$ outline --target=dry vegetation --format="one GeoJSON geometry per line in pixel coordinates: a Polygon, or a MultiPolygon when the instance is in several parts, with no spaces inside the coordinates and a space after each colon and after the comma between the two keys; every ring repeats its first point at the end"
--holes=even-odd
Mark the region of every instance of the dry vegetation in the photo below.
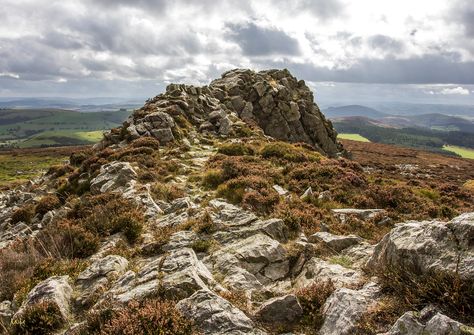
{"type": "Polygon", "coordinates": [[[209,161],[207,172],[202,175],[201,182],[204,187],[216,190],[218,196],[222,197],[235,204],[239,204],[264,216],[276,216],[284,219],[291,231],[302,229],[308,234],[318,231],[321,222],[328,224],[333,232],[342,234],[355,233],[374,242],[380,239],[388,230],[387,226],[377,226],[377,218],[365,221],[352,217],[343,225],[333,218],[330,208],[383,208],[394,221],[433,218],[449,219],[460,213],[473,209],[473,193],[461,185],[473,175],[472,162],[426,153],[422,153],[409,149],[395,149],[390,146],[371,148],[372,143],[356,144],[369,147],[355,152],[354,160],[342,159],[326,159],[303,145],[274,142],[270,143],[256,140],[252,142],[224,144],[219,148],[219,153],[209,161]],[[424,170],[428,165],[421,167],[417,174],[407,174],[402,164],[410,164],[413,154],[423,155],[423,162],[430,162],[429,158],[433,157],[435,163],[440,165],[438,169],[429,163],[429,171],[424,170]],[[291,198],[284,201],[273,188],[276,183],[290,191],[291,198]],[[315,194],[303,201],[298,198],[310,186],[315,194]],[[385,161],[385,156],[392,154],[397,156],[396,164],[402,166],[398,167],[385,161]],[[469,171],[459,172],[453,161],[463,168],[472,167],[469,171]],[[446,177],[448,165],[457,178],[446,177]],[[329,191],[330,196],[322,199],[317,196],[324,191],[329,191]],[[371,156],[370,162],[361,153],[367,151],[371,156]],[[449,161],[443,163],[441,157],[449,161]],[[444,182],[439,184],[440,177],[444,182]],[[370,166],[372,172],[367,172],[370,166]]]}

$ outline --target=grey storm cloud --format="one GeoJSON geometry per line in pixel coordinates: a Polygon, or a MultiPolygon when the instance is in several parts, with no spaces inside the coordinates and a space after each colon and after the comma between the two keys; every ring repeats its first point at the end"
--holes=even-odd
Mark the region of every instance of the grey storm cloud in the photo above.
{"type": "Polygon", "coordinates": [[[472,0],[456,0],[451,3],[452,6],[446,17],[446,21],[452,21],[460,23],[463,26],[465,35],[470,38],[474,38],[474,5],[472,0]]]}
{"type": "Polygon", "coordinates": [[[341,15],[344,11],[345,8],[343,3],[339,0],[304,0],[295,3],[299,4],[296,7],[300,10],[309,10],[318,17],[323,19],[327,19],[341,15]]]}
{"type": "Polygon", "coordinates": [[[377,49],[379,49],[383,51],[394,52],[400,52],[404,49],[404,45],[402,41],[397,40],[385,35],[377,34],[379,35],[374,35],[368,38],[368,42],[371,47],[377,49]]]}
{"type": "Polygon", "coordinates": [[[274,63],[273,66],[278,67],[289,67],[297,75],[312,81],[330,81],[337,82],[370,83],[411,84],[431,84],[435,83],[446,84],[452,83],[465,84],[474,84],[474,62],[459,62],[455,61],[456,55],[426,55],[422,57],[406,59],[396,59],[392,57],[377,60],[373,59],[363,59],[346,69],[331,69],[324,67],[319,67],[309,64],[300,64],[274,63]]]}
{"type": "Polygon", "coordinates": [[[283,31],[258,26],[254,23],[248,23],[244,24],[228,24],[227,27],[230,31],[227,36],[239,45],[245,55],[254,56],[272,55],[276,54],[285,55],[296,55],[300,53],[298,41],[288,35],[283,31]]]}

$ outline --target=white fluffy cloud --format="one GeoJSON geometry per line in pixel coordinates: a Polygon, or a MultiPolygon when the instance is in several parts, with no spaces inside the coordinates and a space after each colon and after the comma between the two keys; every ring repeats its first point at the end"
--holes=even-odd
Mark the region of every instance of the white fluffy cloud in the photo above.
{"type": "MultiPolygon", "coordinates": [[[[231,68],[246,67],[257,69],[272,67],[286,67],[304,79],[317,82],[386,83],[401,84],[454,83],[461,85],[474,84],[474,46],[472,42],[472,12],[469,8],[470,0],[391,1],[369,0],[295,0],[290,2],[281,0],[219,0],[139,0],[135,1],[115,0],[0,0],[0,95],[47,93],[50,86],[53,95],[61,84],[69,91],[89,95],[98,94],[95,86],[112,87],[114,80],[120,93],[127,87],[141,87],[152,82],[159,86],[171,81],[203,83],[231,68]]],[[[465,90],[459,86],[440,94],[465,94],[465,90]]]]}

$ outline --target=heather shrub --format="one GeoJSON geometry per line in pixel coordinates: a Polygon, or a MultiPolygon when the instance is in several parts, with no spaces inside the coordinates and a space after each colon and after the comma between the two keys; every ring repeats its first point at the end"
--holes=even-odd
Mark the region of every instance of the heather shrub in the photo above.
{"type": "Polygon", "coordinates": [[[131,215],[131,213],[126,213],[128,214],[123,214],[116,219],[115,226],[111,232],[112,234],[116,231],[121,231],[124,235],[129,243],[135,243],[140,236],[143,229],[142,218],[135,213],[131,215]]]}
{"type": "Polygon", "coordinates": [[[90,157],[91,157],[93,153],[92,150],[85,150],[81,151],[75,152],[71,154],[69,160],[71,165],[75,166],[79,166],[90,157]]]}
{"type": "Polygon", "coordinates": [[[39,233],[34,241],[37,249],[46,257],[61,258],[87,258],[96,252],[100,243],[99,237],[82,226],[70,220],[64,219],[48,226],[39,233]]]}
{"type": "Polygon", "coordinates": [[[22,243],[17,243],[10,247],[0,250],[0,301],[8,300],[12,300],[14,295],[33,274],[35,264],[41,259],[41,255],[31,245],[22,243]]]}
{"type": "Polygon", "coordinates": [[[356,326],[356,334],[362,334],[373,335],[387,332],[400,316],[402,312],[407,310],[407,306],[396,296],[389,296],[381,299],[370,305],[366,312],[361,317],[356,326]]]}
{"type": "Polygon", "coordinates": [[[281,159],[286,161],[293,162],[320,161],[321,156],[318,152],[312,151],[300,146],[283,142],[276,142],[267,144],[263,147],[260,153],[263,158],[272,158],[281,159]]]}
{"type": "Polygon", "coordinates": [[[226,198],[229,201],[235,204],[238,204],[242,202],[244,195],[248,189],[252,189],[257,191],[268,190],[268,193],[270,193],[271,186],[267,180],[261,177],[254,175],[249,176],[244,176],[232,179],[223,184],[218,187],[217,192],[218,196],[226,198]]]}
{"type": "Polygon", "coordinates": [[[205,211],[200,217],[195,219],[191,219],[192,222],[187,224],[190,224],[195,232],[200,233],[210,234],[216,231],[216,227],[213,221],[212,217],[208,211],[205,211]]]}
{"type": "Polygon", "coordinates": [[[46,174],[55,178],[58,178],[63,176],[74,171],[74,167],[68,164],[64,164],[60,165],[54,165],[49,168],[46,174]]]}
{"type": "Polygon", "coordinates": [[[308,326],[312,329],[319,329],[323,322],[322,309],[323,305],[335,289],[334,285],[330,280],[325,282],[319,282],[298,290],[295,293],[303,309],[303,316],[301,322],[304,326],[308,326]]]}
{"type": "Polygon", "coordinates": [[[154,334],[159,335],[163,334],[172,335],[185,335],[198,334],[194,330],[193,325],[189,319],[181,315],[172,302],[153,299],[141,303],[137,302],[130,302],[127,307],[114,313],[114,316],[105,322],[105,324],[101,327],[100,334],[107,335],[107,334],[120,335],[152,335],[154,334]]]}
{"type": "Polygon", "coordinates": [[[11,330],[12,334],[26,334],[37,335],[50,334],[61,327],[64,322],[58,306],[55,303],[44,301],[33,305],[26,307],[24,312],[20,318],[13,321],[11,330]]]}
{"type": "Polygon", "coordinates": [[[11,219],[11,223],[14,224],[21,222],[28,224],[30,223],[34,216],[34,209],[33,205],[29,204],[28,204],[15,210],[12,214],[11,219]]]}
{"type": "Polygon", "coordinates": [[[156,138],[152,137],[140,137],[140,138],[133,140],[130,145],[134,148],[146,147],[151,148],[156,150],[160,148],[160,144],[158,140],[156,138]]]}
{"type": "Polygon", "coordinates": [[[160,182],[156,182],[158,183],[154,183],[151,187],[151,193],[154,199],[157,200],[161,200],[165,201],[170,202],[176,199],[181,198],[185,196],[185,192],[182,189],[175,185],[162,183],[160,182]]]}
{"type": "Polygon", "coordinates": [[[194,251],[198,253],[201,252],[206,252],[211,248],[212,244],[213,244],[211,240],[199,240],[192,243],[191,247],[194,251]]]}
{"type": "Polygon", "coordinates": [[[435,272],[423,274],[418,274],[406,269],[391,267],[393,268],[385,268],[375,272],[380,279],[380,284],[385,291],[400,300],[405,302],[407,309],[416,310],[421,306],[432,304],[439,306],[445,314],[463,322],[470,324],[474,322],[474,281],[471,279],[461,278],[459,274],[455,273],[441,272],[435,272]]]}
{"type": "Polygon", "coordinates": [[[218,169],[210,169],[203,174],[202,179],[202,184],[205,188],[209,189],[213,189],[217,188],[220,184],[224,182],[224,180],[222,170],[218,169]]]}
{"type": "Polygon", "coordinates": [[[40,215],[41,216],[42,216],[48,212],[60,206],[61,205],[60,201],[57,196],[53,194],[49,194],[41,198],[35,207],[35,213],[40,215]]]}
{"type": "Polygon", "coordinates": [[[134,243],[137,239],[141,232],[144,219],[143,214],[131,200],[122,198],[119,194],[110,193],[105,193],[99,195],[86,197],[74,205],[73,209],[68,214],[68,218],[72,220],[78,220],[81,227],[84,227],[85,230],[97,236],[108,236],[120,232],[124,233],[130,243],[134,243]]]}
{"type": "Polygon", "coordinates": [[[223,154],[229,156],[238,156],[253,155],[255,154],[255,150],[250,146],[243,143],[231,143],[229,144],[225,144],[219,147],[218,152],[218,153],[223,154]]]}

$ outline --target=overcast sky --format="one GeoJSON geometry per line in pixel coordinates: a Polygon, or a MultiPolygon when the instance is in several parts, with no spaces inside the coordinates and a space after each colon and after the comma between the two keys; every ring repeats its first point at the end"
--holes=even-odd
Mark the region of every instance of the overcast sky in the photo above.
{"type": "Polygon", "coordinates": [[[156,95],[170,82],[205,84],[225,71],[237,67],[247,67],[255,70],[286,67],[300,79],[305,79],[323,99],[344,100],[360,97],[392,100],[403,99],[474,103],[474,0],[254,0],[198,0],[134,0],[0,0],[0,96],[78,96],[146,97],[156,95]]]}

